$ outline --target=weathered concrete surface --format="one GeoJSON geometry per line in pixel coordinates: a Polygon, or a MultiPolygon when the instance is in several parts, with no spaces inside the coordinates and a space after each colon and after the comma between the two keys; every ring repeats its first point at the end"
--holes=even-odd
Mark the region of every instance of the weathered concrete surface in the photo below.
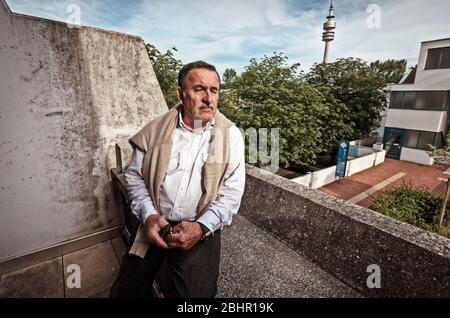
{"type": "Polygon", "coordinates": [[[239,213],[284,242],[289,246],[305,255],[319,266],[366,296],[397,297],[450,297],[450,240],[380,214],[365,208],[354,205],[315,190],[309,189],[283,178],[247,165],[247,175],[246,188],[239,213]],[[381,289],[371,289],[367,288],[367,279],[371,273],[367,273],[367,267],[372,264],[379,265],[381,270],[381,289]]]}
{"type": "Polygon", "coordinates": [[[122,255],[125,250],[124,244],[121,238],[116,238],[96,245],[43,262],[5,274],[0,276],[0,298],[30,298],[61,297],[72,298],[74,297],[107,298],[112,284],[117,277],[119,265],[122,255]],[[71,264],[76,264],[80,266],[80,289],[74,288],[68,288],[67,282],[73,282],[72,278],[73,270],[67,267],[71,264]]]}
{"type": "Polygon", "coordinates": [[[120,265],[121,263],[123,258],[127,251],[127,247],[126,247],[124,242],[122,238],[119,237],[112,240],[111,241],[112,246],[114,250],[116,256],[119,262],[120,265]]]}
{"type": "Polygon", "coordinates": [[[103,243],[63,256],[64,276],[64,280],[66,283],[71,273],[67,269],[69,265],[74,264],[78,265],[80,269],[80,288],[69,288],[65,283],[65,298],[84,298],[96,295],[110,288],[117,277],[119,270],[119,263],[114,251],[113,247],[110,241],[108,241],[103,243]]]}
{"type": "Polygon", "coordinates": [[[359,297],[361,295],[334,277],[324,271],[301,254],[296,252],[243,217],[236,214],[232,226],[227,228],[222,235],[222,247],[218,297],[250,297],[254,298],[269,297],[274,298],[281,297],[286,298],[290,297],[301,298],[324,297],[359,297]]]}
{"type": "Polygon", "coordinates": [[[114,143],[118,142],[126,152],[123,160],[125,164],[131,155],[127,140],[150,120],[164,113],[167,108],[141,39],[137,37],[87,27],[70,28],[63,23],[10,13],[6,8],[4,1],[0,0],[0,173],[0,210],[2,214],[0,225],[0,262],[56,244],[113,227],[121,223],[121,218],[113,199],[109,181],[109,169],[115,165],[114,143]]]}
{"type": "Polygon", "coordinates": [[[62,256],[54,259],[10,273],[2,275],[0,282],[0,298],[60,298],[64,297],[64,288],[63,275],[62,256]]]}

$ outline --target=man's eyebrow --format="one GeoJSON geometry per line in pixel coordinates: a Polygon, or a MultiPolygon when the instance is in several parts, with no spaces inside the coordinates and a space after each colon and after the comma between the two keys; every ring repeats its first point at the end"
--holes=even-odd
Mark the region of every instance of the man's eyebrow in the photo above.
{"type": "MultiPolygon", "coordinates": [[[[207,88],[207,86],[200,84],[198,84],[194,86],[194,89],[200,88],[205,89],[207,88]]],[[[211,86],[210,89],[213,90],[219,90],[219,87],[213,86],[211,86]]]]}

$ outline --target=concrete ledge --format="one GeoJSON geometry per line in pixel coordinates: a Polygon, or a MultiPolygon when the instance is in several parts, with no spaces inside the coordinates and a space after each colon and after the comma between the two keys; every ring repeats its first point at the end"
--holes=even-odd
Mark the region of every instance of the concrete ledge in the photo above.
{"type": "Polygon", "coordinates": [[[241,214],[279,239],[292,248],[302,253],[329,273],[343,281],[366,296],[375,297],[450,297],[450,240],[372,211],[305,187],[257,168],[247,165],[247,183],[240,211],[241,214]],[[366,284],[369,274],[366,267],[375,263],[381,267],[381,289],[369,289],[366,284]]]}

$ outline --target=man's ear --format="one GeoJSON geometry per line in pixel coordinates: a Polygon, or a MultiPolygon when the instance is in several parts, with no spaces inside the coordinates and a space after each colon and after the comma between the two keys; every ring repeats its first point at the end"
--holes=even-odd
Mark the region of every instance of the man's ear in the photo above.
{"type": "Polygon", "coordinates": [[[177,95],[179,100],[181,104],[183,104],[183,100],[184,98],[183,93],[183,89],[180,87],[178,87],[177,90],[177,95]]]}

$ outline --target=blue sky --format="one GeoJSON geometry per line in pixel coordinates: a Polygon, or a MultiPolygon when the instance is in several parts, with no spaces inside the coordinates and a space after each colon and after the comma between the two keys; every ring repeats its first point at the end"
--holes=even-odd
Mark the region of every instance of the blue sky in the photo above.
{"type": "MultiPolygon", "coordinates": [[[[78,4],[81,10],[81,24],[103,28],[142,36],[146,42],[153,44],[162,51],[175,46],[178,50],[176,56],[184,62],[201,59],[205,60],[216,65],[221,73],[228,67],[234,67],[239,73],[251,58],[260,58],[276,51],[285,53],[289,58],[289,63],[300,62],[303,70],[308,70],[311,65],[322,60],[324,44],[321,40],[322,27],[327,13],[329,0],[138,0],[134,1],[106,0],[7,0],[12,11],[42,17],[63,21],[67,20],[71,13],[67,11],[69,4],[78,4]]],[[[450,0],[335,0],[335,12],[337,25],[335,41],[331,43],[330,62],[340,57],[354,56],[370,61],[378,59],[399,58],[406,58],[411,66],[416,63],[421,41],[450,37],[450,0]],[[367,20],[373,16],[373,11],[368,12],[368,8],[372,3],[380,8],[380,28],[368,28],[367,20]]]]}

